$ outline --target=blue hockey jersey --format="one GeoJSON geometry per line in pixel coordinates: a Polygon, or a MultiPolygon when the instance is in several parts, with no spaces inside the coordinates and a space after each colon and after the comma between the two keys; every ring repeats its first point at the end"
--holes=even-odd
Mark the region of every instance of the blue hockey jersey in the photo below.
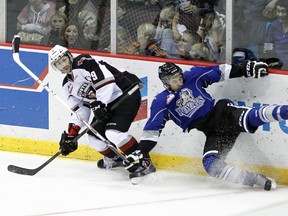
{"type": "Polygon", "coordinates": [[[225,79],[229,79],[229,74],[231,69],[230,65],[225,64],[217,66],[199,67],[193,67],[189,70],[183,73],[183,86],[176,92],[165,90],[158,94],[153,101],[151,107],[150,116],[144,128],[144,135],[146,131],[161,131],[164,127],[167,120],[171,120],[185,131],[190,123],[208,114],[213,108],[216,101],[206,92],[205,88],[209,85],[216,82],[222,81],[225,79]]]}

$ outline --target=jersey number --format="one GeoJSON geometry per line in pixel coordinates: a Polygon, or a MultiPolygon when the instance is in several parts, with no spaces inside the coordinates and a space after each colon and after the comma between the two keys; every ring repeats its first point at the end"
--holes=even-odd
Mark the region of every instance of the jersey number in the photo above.
{"type": "Polygon", "coordinates": [[[95,71],[93,71],[89,74],[91,74],[92,82],[95,82],[98,78],[95,71]]]}

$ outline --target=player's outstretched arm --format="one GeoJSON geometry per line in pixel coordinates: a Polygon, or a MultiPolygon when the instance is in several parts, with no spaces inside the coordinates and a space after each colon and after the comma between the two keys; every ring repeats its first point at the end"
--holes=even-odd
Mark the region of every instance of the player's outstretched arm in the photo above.
{"type": "Polygon", "coordinates": [[[231,70],[229,76],[230,79],[244,76],[248,78],[251,77],[256,78],[260,78],[268,75],[269,74],[268,70],[268,66],[265,62],[259,61],[253,61],[247,60],[242,63],[243,64],[237,65],[232,64],[231,70]]]}

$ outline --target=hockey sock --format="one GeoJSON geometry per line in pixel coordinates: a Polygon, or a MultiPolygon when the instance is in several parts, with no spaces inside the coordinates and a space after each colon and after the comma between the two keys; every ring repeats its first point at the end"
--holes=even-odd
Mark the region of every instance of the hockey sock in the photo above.
{"type": "Polygon", "coordinates": [[[222,159],[218,157],[218,151],[210,151],[205,154],[204,154],[202,162],[205,169],[208,174],[213,177],[231,182],[236,183],[237,181],[237,179],[241,172],[242,171],[238,169],[229,165],[222,159]]]}
{"type": "Polygon", "coordinates": [[[126,154],[127,155],[131,154],[133,152],[138,148],[139,144],[136,139],[132,136],[131,137],[125,144],[123,144],[120,148],[120,150],[126,154]]]}
{"type": "Polygon", "coordinates": [[[288,114],[287,109],[288,111],[288,106],[286,105],[281,105],[283,106],[277,105],[273,106],[273,105],[269,106],[265,106],[258,108],[253,108],[249,111],[248,116],[248,120],[249,124],[253,127],[258,127],[266,123],[277,121],[286,120],[288,119],[288,114]]]}
{"type": "MultiPolygon", "coordinates": [[[[256,173],[245,171],[227,164],[224,160],[218,157],[218,152],[216,151],[209,151],[211,152],[206,152],[203,157],[203,165],[207,173],[211,176],[232,183],[240,184],[252,187],[256,185],[263,187],[266,191],[265,185],[266,187],[266,181],[268,181],[268,179],[264,176],[256,173]],[[260,176],[261,177],[261,181],[259,181],[260,176]]],[[[270,191],[270,188],[266,188],[269,189],[270,191]]]]}
{"type": "Polygon", "coordinates": [[[114,153],[110,148],[108,148],[104,151],[99,151],[99,153],[100,153],[104,156],[110,158],[114,158],[116,155],[115,151],[114,153]]]}

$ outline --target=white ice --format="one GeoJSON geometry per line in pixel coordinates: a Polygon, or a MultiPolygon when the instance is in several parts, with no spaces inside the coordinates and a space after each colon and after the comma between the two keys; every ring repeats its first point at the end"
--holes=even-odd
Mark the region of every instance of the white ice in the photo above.
{"type": "Polygon", "coordinates": [[[43,215],[96,216],[147,216],[151,215],[176,216],[199,216],[256,216],[287,215],[288,209],[288,187],[281,186],[271,191],[265,191],[259,188],[250,188],[226,183],[207,177],[201,177],[188,174],[168,172],[160,170],[149,176],[139,185],[132,185],[129,180],[127,171],[119,168],[112,170],[101,170],[96,167],[96,163],[85,161],[61,158],[57,158],[37,174],[33,176],[20,175],[7,171],[7,166],[11,164],[27,168],[36,168],[46,161],[49,157],[27,154],[6,152],[0,151],[0,216],[38,216],[43,215]]]}

